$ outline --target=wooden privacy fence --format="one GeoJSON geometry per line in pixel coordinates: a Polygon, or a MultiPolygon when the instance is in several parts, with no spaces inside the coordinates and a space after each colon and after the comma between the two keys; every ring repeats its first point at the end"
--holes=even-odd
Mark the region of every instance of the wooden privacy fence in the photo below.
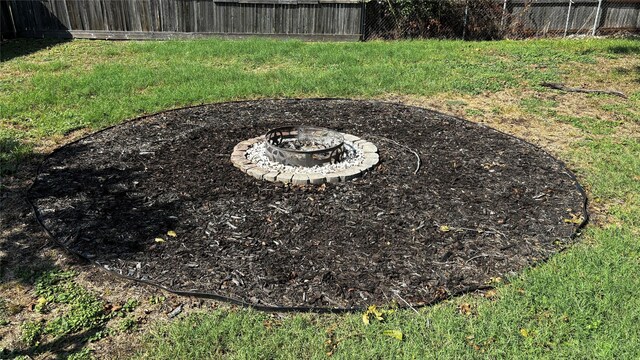
{"type": "MultiPolygon", "coordinates": [[[[416,18],[410,14],[399,14],[392,7],[408,3],[400,0],[0,0],[0,35],[24,37],[72,37],[106,39],[158,39],[212,36],[240,36],[251,35],[297,37],[311,39],[350,40],[377,38],[428,37],[452,37],[473,38],[474,32],[491,31],[493,35],[478,38],[498,38],[502,36],[525,37],[581,33],[590,34],[640,30],[640,0],[483,0],[483,5],[479,7],[480,0],[447,0],[456,11],[447,12],[449,19],[416,18]],[[443,34],[412,31],[422,23],[430,26],[439,20],[443,34]]],[[[413,0],[425,3],[445,0],[413,0]]]]}
{"type": "Polygon", "coordinates": [[[362,4],[360,0],[1,0],[3,11],[3,21],[7,12],[12,19],[12,24],[2,27],[3,33],[14,28],[17,37],[70,37],[112,39],[157,39],[195,37],[218,35],[229,36],[257,35],[298,37],[315,39],[358,40],[362,32],[362,4]]]}

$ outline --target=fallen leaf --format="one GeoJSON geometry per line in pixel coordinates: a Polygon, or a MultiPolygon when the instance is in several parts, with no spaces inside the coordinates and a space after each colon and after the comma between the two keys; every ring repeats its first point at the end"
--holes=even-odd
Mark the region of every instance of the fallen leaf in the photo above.
{"type": "Polygon", "coordinates": [[[167,235],[171,237],[176,237],[177,235],[177,233],[175,231],[171,230],[167,232],[167,235]]]}
{"type": "Polygon", "coordinates": [[[471,309],[471,305],[467,303],[462,303],[464,304],[459,305],[459,311],[460,313],[465,315],[469,315],[472,313],[471,309]]]}
{"type": "Polygon", "coordinates": [[[492,289],[491,290],[487,290],[484,295],[485,298],[492,298],[496,296],[497,295],[497,291],[492,289]]]}
{"type": "Polygon", "coordinates": [[[362,316],[363,323],[366,325],[369,325],[370,324],[369,317],[369,313],[367,312],[365,312],[362,316]]]}
{"type": "Polygon", "coordinates": [[[373,316],[376,320],[380,321],[384,321],[384,317],[385,313],[384,310],[380,310],[374,305],[370,305],[365,312],[362,317],[363,321],[366,325],[369,325],[370,321],[370,316],[373,316]]]}
{"type": "Polygon", "coordinates": [[[385,330],[384,329],[383,334],[394,338],[400,341],[404,340],[403,339],[403,333],[399,330],[385,330]]]}
{"type": "Polygon", "coordinates": [[[582,217],[579,217],[573,214],[571,214],[572,216],[572,218],[568,219],[566,218],[562,220],[566,223],[581,224],[583,220],[582,217]]]}
{"type": "Polygon", "coordinates": [[[165,242],[166,241],[162,238],[158,237],[154,239],[156,241],[154,242],[161,243],[165,242]]]}
{"type": "Polygon", "coordinates": [[[445,225],[441,225],[439,228],[440,231],[443,232],[448,232],[452,229],[449,226],[445,225]]]}
{"type": "Polygon", "coordinates": [[[375,305],[370,305],[367,311],[367,312],[374,315],[377,320],[382,321],[384,320],[383,316],[384,314],[380,310],[379,311],[375,305]]]}

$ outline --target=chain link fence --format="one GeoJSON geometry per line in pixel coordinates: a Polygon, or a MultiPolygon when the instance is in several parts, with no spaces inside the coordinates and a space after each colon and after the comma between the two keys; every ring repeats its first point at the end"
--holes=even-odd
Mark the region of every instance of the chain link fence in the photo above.
{"type": "Polygon", "coordinates": [[[428,38],[458,38],[467,40],[518,39],[536,37],[584,35],[608,35],[614,33],[635,33],[640,31],[640,0],[468,0],[370,0],[365,3],[365,12],[363,31],[365,40],[381,39],[428,38]]]}

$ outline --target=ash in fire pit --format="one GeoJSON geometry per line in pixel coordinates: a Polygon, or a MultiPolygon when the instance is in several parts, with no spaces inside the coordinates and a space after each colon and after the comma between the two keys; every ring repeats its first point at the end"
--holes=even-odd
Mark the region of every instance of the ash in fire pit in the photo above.
{"type": "Polygon", "coordinates": [[[370,170],[378,163],[379,159],[376,146],[369,142],[353,135],[340,133],[330,129],[308,126],[289,126],[272,129],[266,135],[241,142],[234,149],[231,160],[234,165],[248,174],[262,180],[277,182],[300,184],[319,184],[327,182],[344,182],[357,177],[370,170]]]}

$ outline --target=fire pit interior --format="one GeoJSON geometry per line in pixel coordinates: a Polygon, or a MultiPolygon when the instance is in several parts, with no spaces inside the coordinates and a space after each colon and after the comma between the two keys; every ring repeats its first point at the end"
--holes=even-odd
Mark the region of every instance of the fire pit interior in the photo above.
{"type": "Polygon", "coordinates": [[[305,126],[292,126],[290,127],[282,127],[271,130],[266,135],[266,153],[268,158],[273,161],[281,163],[285,165],[309,167],[318,166],[326,164],[337,163],[343,160],[345,152],[344,137],[339,132],[324,128],[305,126]]]}
{"type": "Polygon", "coordinates": [[[28,196],[42,225],[67,249],[116,274],[162,286],[177,292],[213,297],[266,309],[354,309],[397,300],[400,305],[419,306],[483,287],[492,278],[508,276],[569,246],[587,217],[584,192],[564,165],[536,146],[478,124],[420,108],[372,101],[330,100],[266,100],[207,105],[169,111],[132,121],[88,136],[55,151],[44,162],[28,196]],[[311,150],[312,164],[304,154],[303,165],[275,156],[285,164],[266,158],[266,146],[275,146],[280,153],[311,150]],[[332,129],[329,141],[305,140],[301,127],[332,129]],[[340,160],[337,149],[341,142],[345,150],[340,160]],[[315,144],[323,153],[314,159],[315,144]],[[292,128],[277,129],[288,123],[292,128]],[[321,159],[329,164],[314,164],[321,159]]]}

